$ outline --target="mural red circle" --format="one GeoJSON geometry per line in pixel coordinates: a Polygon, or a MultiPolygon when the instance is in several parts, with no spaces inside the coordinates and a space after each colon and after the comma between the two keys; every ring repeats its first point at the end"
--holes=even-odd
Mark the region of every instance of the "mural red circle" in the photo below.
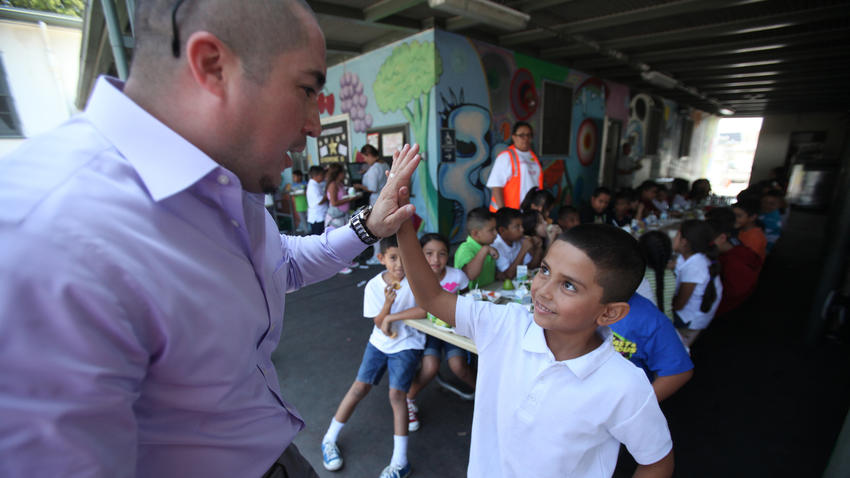
{"type": "Polygon", "coordinates": [[[580,125],[577,134],[577,155],[579,160],[582,165],[587,166],[591,164],[595,158],[597,146],[598,129],[596,123],[591,119],[587,117],[580,125]]]}
{"type": "Polygon", "coordinates": [[[516,118],[521,121],[527,119],[534,114],[537,108],[539,101],[532,73],[528,70],[524,68],[520,68],[515,72],[511,82],[510,95],[511,108],[516,118]]]}

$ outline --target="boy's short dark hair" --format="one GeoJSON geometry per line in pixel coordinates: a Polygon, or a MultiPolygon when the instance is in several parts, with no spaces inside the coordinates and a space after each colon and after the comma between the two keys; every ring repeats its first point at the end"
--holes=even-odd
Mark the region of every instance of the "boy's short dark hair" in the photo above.
{"type": "Polygon", "coordinates": [[[300,170],[293,170],[291,174],[293,176],[297,175],[303,177],[303,172],[300,170]]]}
{"type": "Polygon", "coordinates": [[[597,197],[602,194],[606,194],[607,195],[612,196],[612,191],[608,188],[603,186],[599,186],[593,191],[592,196],[593,197],[597,197]]]}
{"type": "Polygon", "coordinates": [[[746,199],[742,201],[739,201],[732,205],[732,208],[736,208],[741,209],[749,216],[758,215],[761,207],[759,201],[752,199],[746,199]]]}
{"type": "Polygon", "coordinates": [[[396,235],[392,235],[381,239],[380,244],[380,254],[386,254],[387,250],[393,247],[398,247],[398,244],[396,235]]]}
{"type": "Polygon", "coordinates": [[[564,219],[568,216],[572,214],[579,214],[578,210],[574,207],[569,205],[561,206],[558,212],[558,220],[564,219]]]}
{"type": "Polygon", "coordinates": [[[765,196],[769,197],[773,197],[781,199],[784,198],[784,194],[780,191],[773,189],[767,191],[764,195],[765,196]]]}
{"type": "Polygon", "coordinates": [[[736,219],[732,208],[728,207],[720,207],[718,208],[714,208],[706,213],[706,222],[710,224],[717,235],[726,234],[730,238],[734,232],[734,227],[736,219]]]}
{"type": "Polygon", "coordinates": [[[496,220],[497,228],[508,228],[513,220],[517,219],[521,219],[522,216],[520,211],[516,209],[508,207],[502,207],[496,212],[495,216],[496,220]]]}
{"type": "Polygon", "coordinates": [[[325,169],[318,165],[314,165],[309,168],[309,174],[311,178],[316,176],[322,173],[324,173],[325,169]]]}
{"type": "Polygon", "coordinates": [[[486,227],[491,220],[495,218],[493,214],[487,207],[478,207],[469,211],[467,215],[467,228],[470,230],[478,230],[486,227]]]}
{"type": "Polygon", "coordinates": [[[560,234],[557,240],[563,240],[584,252],[597,267],[596,281],[603,288],[602,303],[621,302],[627,302],[635,292],[644,275],[646,266],[637,241],[628,233],[619,228],[605,224],[582,224],[560,234]]]}

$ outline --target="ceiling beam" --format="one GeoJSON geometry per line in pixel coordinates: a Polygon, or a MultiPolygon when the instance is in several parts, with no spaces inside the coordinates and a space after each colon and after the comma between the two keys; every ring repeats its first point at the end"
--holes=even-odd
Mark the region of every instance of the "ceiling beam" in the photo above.
{"type": "Polygon", "coordinates": [[[681,61],[677,63],[666,63],[660,62],[653,65],[656,70],[674,73],[681,71],[689,71],[709,69],[737,68],[761,65],[776,65],[798,61],[804,61],[837,57],[846,58],[850,51],[850,47],[842,46],[843,47],[785,50],[762,53],[733,55],[721,58],[692,61],[681,61]]]}
{"type": "Polygon", "coordinates": [[[369,22],[373,22],[378,21],[422,3],[426,0],[380,0],[368,6],[363,9],[363,19],[369,22]]]}
{"type": "MultiPolygon", "coordinates": [[[[668,43],[683,42],[692,42],[698,39],[748,34],[759,31],[777,30],[807,23],[847,16],[846,4],[824,7],[808,8],[797,11],[732,21],[695,27],[616,38],[599,42],[605,47],[617,49],[633,49],[668,43]]],[[[572,46],[548,48],[541,51],[541,56],[545,59],[568,57],[587,51],[585,46],[572,46]]]]}
{"type": "Polygon", "coordinates": [[[364,50],[359,44],[334,40],[326,40],[326,49],[328,53],[351,55],[357,55],[362,54],[364,50]]]}
{"type": "Polygon", "coordinates": [[[316,15],[323,16],[336,17],[342,19],[355,25],[361,25],[376,26],[388,29],[400,30],[412,33],[417,32],[421,30],[419,23],[417,21],[394,15],[388,16],[383,18],[379,21],[367,21],[363,10],[343,5],[329,3],[322,1],[315,1],[311,0],[309,4],[316,15]]]}
{"type": "Polygon", "coordinates": [[[696,0],[681,0],[663,4],[624,11],[602,16],[545,26],[552,19],[546,18],[539,19],[532,18],[533,23],[542,23],[543,25],[520,32],[499,36],[500,45],[509,46],[536,40],[554,37],[557,33],[562,32],[574,34],[603,29],[613,28],[632,23],[649,21],[674,15],[693,13],[722,8],[732,8],[737,6],[760,2],[765,0],[716,0],[712,1],[696,0]]]}

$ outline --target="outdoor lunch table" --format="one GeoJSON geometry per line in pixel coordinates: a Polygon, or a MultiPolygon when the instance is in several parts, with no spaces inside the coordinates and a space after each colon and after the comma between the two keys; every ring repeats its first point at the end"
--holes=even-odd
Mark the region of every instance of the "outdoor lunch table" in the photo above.
{"type": "MultiPolygon", "coordinates": [[[[477,349],[471,339],[455,332],[453,327],[451,330],[445,327],[440,327],[427,318],[419,319],[407,319],[402,321],[407,325],[421,331],[426,334],[437,338],[466,350],[477,354],[477,349]]],[[[503,282],[497,281],[483,288],[482,291],[492,291],[501,294],[507,293],[503,288],[503,282]]],[[[499,304],[507,303],[511,300],[503,296],[495,302],[499,304]]]]}

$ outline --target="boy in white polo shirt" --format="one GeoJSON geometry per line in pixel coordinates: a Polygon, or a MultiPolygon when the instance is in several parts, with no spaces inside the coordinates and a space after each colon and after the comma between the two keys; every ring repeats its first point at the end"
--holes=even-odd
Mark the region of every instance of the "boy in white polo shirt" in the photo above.
{"type": "MultiPolygon", "coordinates": [[[[381,240],[378,258],[387,270],[376,275],[365,285],[363,314],[375,323],[365,350],[356,379],[342,400],[322,441],[323,466],[330,471],[339,470],[343,464],[341,453],[336,443],[341,430],[353,413],[357,405],[381,379],[385,371],[389,371],[389,397],[394,419],[394,447],[390,464],[380,473],[380,478],[406,478],[412,470],[407,458],[407,446],[409,418],[406,396],[420,363],[426,339],[423,333],[404,324],[400,320],[424,317],[427,313],[416,305],[401,262],[396,236],[391,236],[381,240]]],[[[428,273],[434,274],[426,264],[428,273]]]]}
{"type": "Polygon", "coordinates": [[[622,442],[640,465],[634,476],[661,478],[671,477],[673,469],[672,443],[667,425],[645,373],[614,350],[609,325],[623,318],[629,311],[628,301],[643,276],[645,266],[635,240],[627,233],[612,226],[598,224],[580,225],[562,234],[550,247],[531,286],[534,314],[517,304],[499,305],[456,296],[442,290],[428,268],[409,220],[398,232],[401,254],[417,304],[457,328],[457,332],[473,339],[479,351],[479,360],[468,477],[612,477],[622,442]]]}

